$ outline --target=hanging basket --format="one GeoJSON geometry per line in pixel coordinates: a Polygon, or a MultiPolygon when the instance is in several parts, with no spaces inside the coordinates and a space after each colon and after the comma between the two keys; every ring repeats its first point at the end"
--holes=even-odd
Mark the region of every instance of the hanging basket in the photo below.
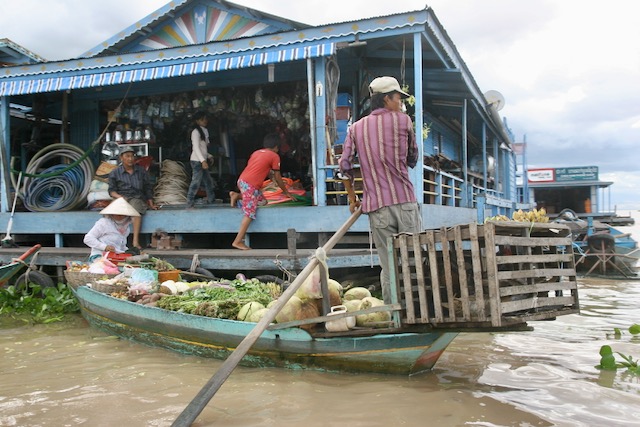
{"type": "Polygon", "coordinates": [[[110,294],[116,292],[124,292],[128,290],[127,285],[121,284],[113,284],[103,283],[100,281],[96,281],[87,285],[94,290],[103,293],[110,294]]]}

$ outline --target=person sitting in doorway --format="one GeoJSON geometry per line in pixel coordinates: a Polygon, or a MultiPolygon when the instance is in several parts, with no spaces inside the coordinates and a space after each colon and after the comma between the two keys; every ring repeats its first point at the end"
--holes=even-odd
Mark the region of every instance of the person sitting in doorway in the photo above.
{"type": "Polygon", "coordinates": [[[127,240],[130,233],[130,227],[133,218],[141,216],[124,198],[118,198],[113,201],[99,213],[104,216],[99,219],[85,236],[83,242],[92,249],[89,259],[90,263],[103,256],[103,252],[124,253],[128,251],[127,240]]]}
{"type": "Polygon", "coordinates": [[[123,198],[140,214],[132,218],[133,238],[132,247],[142,250],[139,239],[141,224],[141,219],[148,209],[158,209],[153,200],[153,190],[150,178],[146,170],[141,166],[136,164],[136,157],[133,148],[125,146],[121,150],[119,155],[121,164],[109,173],[108,184],[109,182],[109,195],[115,199],[123,198]]]}

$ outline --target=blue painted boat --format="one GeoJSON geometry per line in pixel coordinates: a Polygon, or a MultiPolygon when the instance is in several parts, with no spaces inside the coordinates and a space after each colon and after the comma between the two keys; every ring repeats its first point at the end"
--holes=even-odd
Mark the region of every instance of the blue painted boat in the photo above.
{"type": "MultiPolygon", "coordinates": [[[[456,336],[458,332],[436,331],[390,333],[386,331],[360,336],[345,336],[315,337],[305,330],[295,327],[282,329],[265,330],[242,360],[241,365],[258,367],[280,367],[284,368],[411,375],[427,371],[433,367],[443,352],[456,336]]],[[[188,354],[221,359],[226,359],[240,343],[255,327],[255,323],[213,318],[176,312],[138,304],[98,292],[85,286],[75,289],[83,317],[93,326],[112,334],[149,345],[161,347],[188,354]]]]}
{"type": "Polygon", "coordinates": [[[640,255],[637,241],[629,233],[625,233],[610,225],[596,220],[590,216],[585,219],[581,219],[571,210],[565,208],[553,222],[567,225],[571,229],[576,266],[578,270],[586,271],[586,275],[596,271],[609,276],[618,274],[626,278],[637,276],[637,265],[640,260],[640,255]]]}

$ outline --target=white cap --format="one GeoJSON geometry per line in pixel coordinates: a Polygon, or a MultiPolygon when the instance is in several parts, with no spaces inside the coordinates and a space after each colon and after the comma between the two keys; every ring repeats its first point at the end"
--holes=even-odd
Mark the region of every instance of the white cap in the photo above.
{"type": "Polygon", "coordinates": [[[393,92],[397,92],[406,98],[411,96],[402,90],[397,80],[394,77],[386,76],[376,78],[370,83],[369,88],[370,95],[379,94],[383,94],[393,92]]]}

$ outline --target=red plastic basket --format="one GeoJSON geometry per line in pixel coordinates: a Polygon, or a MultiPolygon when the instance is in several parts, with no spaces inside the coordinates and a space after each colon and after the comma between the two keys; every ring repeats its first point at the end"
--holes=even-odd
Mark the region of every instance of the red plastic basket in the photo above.
{"type": "Polygon", "coordinates": [[[131,254],[123,253],[119,254],[111,252],[106,252],[106,256],[108,260],[115,263],[125,261],[130,257],[133,255],[131,254]]]}

